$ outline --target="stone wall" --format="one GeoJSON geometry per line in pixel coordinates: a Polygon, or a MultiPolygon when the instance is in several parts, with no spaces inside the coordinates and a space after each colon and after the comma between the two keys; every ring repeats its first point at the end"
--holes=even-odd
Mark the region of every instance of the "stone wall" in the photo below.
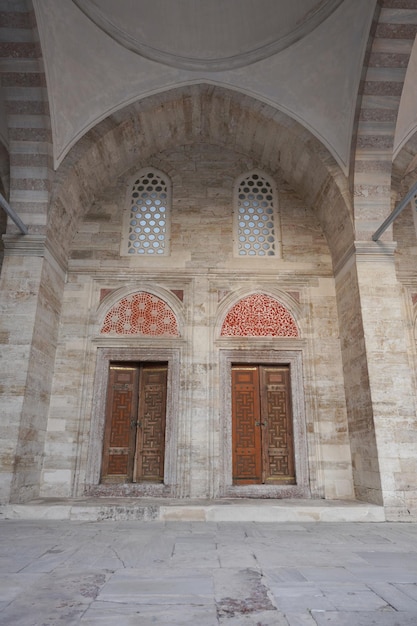
{"type": "Polygon", "coordinates": [[[287,491],[261,486],[255,493],[268,496],[297,495],[333,498],[353,498],[351,466],[333,276],[329,250],[313,210],[304,204],[278,173],[271,172],[278,186],[282,237],[282,258],[234,258],[232,207],[235,178],[260,164],[250,157],[226,148],[203,143],[173,148],[157,154],[113,179],[86,211],[72,245],[63,302],[51,405],[49,414],[41,494],[48,496],[79,495],[97,483],[102,433],[98,406],[102,406],[103,382],[99,378],[100,350],[134,351],[138,360],[166,353],[179,355],[174,402],[174,426],[169,451],[171,476],[166,477],[170,496],[214,497],[230,492],[230,476],[225,476],[228,450],[223,445],[231,415],[226,414],[225,381],[222,376],[223,353],[227,359],[254,358],[271,362],[289,358],[295,371],[293,388],[299,446],[297,461],[302,485],[287,491]],[[120,255],[127,181],[144,165],[156,167],[172,179],[171,256],[135,258],[120,255]],[[181,339],[111,338],[100,336],[100,325],[113,295],[148,289],[169,300],[181,321],[181,339]],[[242,338],[220,338],[220,321],[230,305],[255,290],[272,294],[290,310],[300,327],[300,339],[242,338]]]}
{"type": "MultiPolygon", "coordinates": [[[[110,347],[99,340],[99,319],[106,307],[106,294],[146,287],[174,300],[182,292],[176,312],[182,319],[183,337],[177,347],[161,342],[161,350],[176,350],[179,358],[176,447],[170,449],[172,492],[181,495],[218,494],[224,484],[224,449],[221,442],[228,415],[221,415],[221,354],[234,346],[218,340],[219,313],[245,294],[262,289],[276,296],[292,311],[302,332],[299,343],[235,342],[239,350],[273,355],[301,355],[302,372],[297,392],[303,407],[297,414],[304,433],[309,489],[313,496],[350,497],[351,469],[347,425],[349,429],[356,496],[384,504],[391,519],[407,519],[416,508],[415,473],[416,305],[417,301],[415,220],[407,209],[381,239],[398,241],[394,267],[393,248],[371,243],[371,235],[390,211],[396,194],[412,185],[415,150],[412,136],[398,155],[394,139],[397,121],[404,81],[413,87],[413,73],[406,72],[416,33],[415,10],[407,0],[385,0],[378,3],[358,97],[358,123],[354,136],[351,173],[348,181],[320,141],[293,119],[262,101],[210,84],[179,86],[137,101],[100,122],[76,144],[57,172],[51,172],[51,137],[47,87],[31,1],[2,2],[4,27],[2,82],[10,158],[0,157],[0,175],[7,198],[30,228],[30,236],[14,238],[15,226],[9,222],[0,286],[2,418],[0,435],[1,475],[0,500],[26,499],[38,494],[40,470],[43,462],[42,494],[51,495],[80,494],[93,475],[91,457],[101,453],[95,429],[98,351],[110,347]],[[126,180],[140,167],[149,163],[168,172],[175,186],[172,228],[173,249],[168,261],[119,257],[126,180]],[[283,259],[248,262],[233,257],[230,206],[234,176],[255,166],[265,166],[275,178],[280,191],[283,259]],[[68,247],[71,251],[70,268],[63,296],[68,247]],[[337,278],[335,289],[329,253],[323,234],[327,239],[337,278]],[[57,356],[54,362],[58,320],[60,324],[57,356]],[[336,298],[341,340],[337,325],[336,298]]],[[[137,359],[152,353],[142,340],[137,359]]],[[[408,121],[402,104],[399,123],[408,121]]]]}

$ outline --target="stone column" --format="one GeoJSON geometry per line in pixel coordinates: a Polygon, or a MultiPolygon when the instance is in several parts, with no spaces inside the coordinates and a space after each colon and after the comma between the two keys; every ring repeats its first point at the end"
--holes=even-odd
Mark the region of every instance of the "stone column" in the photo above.
{"type": "Polygon", "coordinates": [[[339,306],[349,422],[356,493],[359,498],[385,505],[387,519],[417,519],[417,487],[415,483],[417,472],[417,424],[411,372],[407,354],[406,328],[401,304],[402,298],[401,289],[396,277],[394,261],[395,243],[355,242],[351,257],[338,274],[339,306]]]}
{"type": "Polygon", "coordinates": [[[404,0],[395,1],[377,2],[372,44],[360,87],[360,108],[357,132],[353,178],[354,217],[356,240],[350,252],[351,256],[339,272],[341,331],[345,341],[344,352],[345,372],[356,489],[360,498],[383,502],[389,519],[411,519],[410,511],[417,508],[415,481],[416,469],[415,401],[412,392],[411,368],[408,362],[405,321],[402,309],[402,295],[395,271],[392,226],[383,234],[379,242],[374,243],[371,237],[394,208],[392,169],[395,138],[406,70],[414,44],[415,32],[412,22],[417,10],[404,0]],[[349,291],[342,285],[350,281],[353,313],[349,313],[349,291]],[[349,323],[349,329],[344,328],[344,317],[349,323]]]}
{"type": "Polygon", "coordinates": [[[36,235],[17,236],[8,234],[5,239],[5,256],[0,281],[1,341],[0,360],[0,377],[2,388],[2,412],[0,426],[0,498],[2,502],[26,502],[39,494],[40,478],[44,449],[44,443],[56,346],[61,299],[65,276],[62,266],[48,247],[44,236],[36,235]]]}
{"type": "Polygon", "coordinates": [[[357,254],[357,268],[368,365],[369,383],[372,402],[384,505],[389,519],[410,519],[410,515],[417,519],[417,487],[415,481],[417,474],[417,427],[416,409],[410,365],[408,358],[405,321],[401,303],[402,299],[401,289],[396,277],[394,262],[394,254],[395,244],[367,243],[356,244],[357,254]]]}

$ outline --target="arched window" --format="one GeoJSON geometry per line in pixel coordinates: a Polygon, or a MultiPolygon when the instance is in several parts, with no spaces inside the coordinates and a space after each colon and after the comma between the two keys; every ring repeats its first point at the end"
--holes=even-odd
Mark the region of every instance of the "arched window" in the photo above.
{"type": "Polygon", "coordinates": [[[128,202],[129,206],[126,221],[123,253],[130,255],[166,255],[169,251],[169,216],[171,201],[171,187],[169,179],[165,174],[152,168],[147,168],[140,171],[137,176],[133,179],[133,183],[129,191],[128,202]]]}
{"type": "Polygon", "coordinates": [[[235,189],[234,217],[235,247],[235,254],[240,257],[268,257],[281,256],[280,226],[277,208],[277,195],[274,183],[267,175],[259,171],[254,171],[239,177],[235,189]]]}

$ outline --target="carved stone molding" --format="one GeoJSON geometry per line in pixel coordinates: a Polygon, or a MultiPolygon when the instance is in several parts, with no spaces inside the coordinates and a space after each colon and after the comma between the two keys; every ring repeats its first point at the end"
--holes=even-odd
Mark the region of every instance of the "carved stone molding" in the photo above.
{"type": "Polygon", "coordinates": [[[3,235],[4,253],[4,257],[13,256],[25,256],[44,257],[56,268],[59,273],[65,276],[67,271],[66,264],[59,251],[53,248],[45,235],[36,235],[32,234],[24,235],[7,235],[3,235]]]}
{"type": "Polygon", "coordinates": [[[354,261],[359,262],[373,262],[382,263],[387,262],[392,263],[397,246],[397,242],[367,241],[355,241],[336,264],[335,269],[335,278],[345,270],[349,268],[354,261]]]}
{"type": "Polygon", "coordinates": [[[42,257],[45,255],[46,237],[45,235],[35,235],[31,234],[25,235],[7,235],[3,235],[3,240],[5,252],[5,256],[38,256],[42,257]]]}

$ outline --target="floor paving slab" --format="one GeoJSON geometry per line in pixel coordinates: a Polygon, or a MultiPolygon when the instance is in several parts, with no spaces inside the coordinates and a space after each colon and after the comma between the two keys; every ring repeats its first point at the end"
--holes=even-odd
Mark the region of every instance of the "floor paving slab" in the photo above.
{"type": "Polygon", "coordinates": [[[341,612],[325,612],[313,611],[312,616],[318,626],[416,626],[416,618],[415,614],[403,613],[383,612],[373,613],[369,611],[365,611],[349,612],[345,613],[341,612]]]}
{"type": "Polygon", "coordinates": [[[410,597],[409,592],[410,587],[415,587],[415,585],[408,585],[374,582],[372,583],[368,583],[369,588],[371,589],[381,597],[385,599],[389,605],[397,611],[410,612],[417,612],[417,598],[410,597]]]}
{"type": "Polygon", "coordinates": [[[137,521],[2,520],[0,524],[0,626],[114,626],[276,626],[417,626],[417,524],[334,522],[320,523],[193,522],[181,520],[177,522],[137,521]]]}
{"type": "Polygon", "coordinates": [[[102,588],[97,597],[99,601],[119,602],[123,604],[139,604],[174,605],[178,604],[185,605],[203,605],[212,603],[213,593],[212,575],[208,574],[204,575],[197,571],[189,571],[185,574],[177,571],[167,573],[162,571],[156,576],[143,570],[123,569],[114,573],[110,579],[102,588]]]}
{"type": "Polygon", "coordinates": [[[285,615],[289,626],[317,626],[317,622],[314,619],[310,613],[302,613],[294,612],[296,613],[288,612],[285,615]]]}
{"type": "Polygon", "coordinates": [[[183,606],[171,605],[155,606],[154,604],[148,605],[138,605],[103,602],[94,602],[79,621],[80,626],[150,626],[154,625],[179,626],[211,626],[218,624],[215,604],[209,606],[190,606],[185,612],[183,606]]]}

